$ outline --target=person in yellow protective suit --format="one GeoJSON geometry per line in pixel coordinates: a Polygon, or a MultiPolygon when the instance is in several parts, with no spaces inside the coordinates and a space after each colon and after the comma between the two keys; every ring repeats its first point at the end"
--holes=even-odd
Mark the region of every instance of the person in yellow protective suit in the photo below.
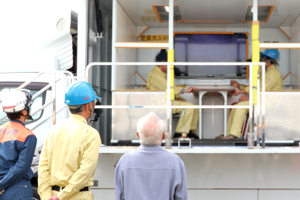
{"type": "Polygon", "coordinates": [[[100,136],[97,130],[87,124],[87,119],[93,115],[93,110],[95,106],[95,100],[99,98],[95,94],[90,84],[84,81],[80,81],[69,87],[65,94],[65,102],[68,106],[71,113],[71,116],[65,120],[53,126],[47,135],[41,155],[38,171],[38,191],[42,200],[84,200],[90,200],[94,199],[89,187],[93,185],[93,177],[98,159],[101,142],[100,136]]]}
{"type": "MultiPolygon", "coordinates": [[[[182,137],[181,136],[184,131],[184,127],[188,138],[200,139],[196,134],[196,131],[198,127],[199,115],[199,109],[192,109],[176,108],[172,110],[172,114],[180,113],[181,115],[179,120],[175,131],[174,138],[182,137]],[[186,110],[184,116],[182,114],[182,110],[186,110]]],[[[151,90],[167,90],[167,65],[158,65],[153,68],[149,74],[147,80],[147,88],[151,90]]],[[[174,86],[175,100],[173,101],[173,105],[195,105],[189,102],[185,102],[184,98],[178,96],[182,93],[193,93],[196,88],[195,87],[191,87],[187,89],[182,89],[182,87],[174,86]]],[[[156,62],[167,62],[167,52],[163,49],[156,57],[156,62]]]]}
{"type": "MultiPolygon", "coordinates": [[[[231,86],[235,86],[239,88],[239,90],[242,90],[246,88],[248,86],[246,85],[242,85],[237,82],[238,81],[232,80],[231,79],[230,84],[231,86]]],[[[239,102],[244,101],[248,101],[249,99],[248,94],[244,95],[239,98],[239,102]]],[[[261,57],[264,55],[261,51],[260,53],[260,61],[264,60],[265,59],[261,57]]],[[[252,61],[251,57],[250,59],[247,59],[247,62],[252,62],[252,61]]]]}
{"type": "MultiPolygon", "coordinates": [[[[283,85],[281,73],[276,66],[277,64],[278,66],[279,52],[277,49],[267,49],[262,57],[262,62],[263,60],[266,64],[265,85],[265,90],[282,90],[283,85]]],[[[249,111],[249,109],[243,108],[234,108],[236,109],[232,109],[227,125],[227,136],[221,135],[215,138],[218,139],[233,139],[240,138],[241,136],[241,131],[246,115],[249,111]]],[[[240,94],[248,94],[249,92],[249,88],[248,86],[243,89],[242,90],[239,84],[235,86],[240,88],[239,90],[235,90],[234,95],[236,96],[240,94]]],[[[239,103],[235,105],[240,106],[245,105],[249,105],[248,96],[242,96],[239,103]]]]}

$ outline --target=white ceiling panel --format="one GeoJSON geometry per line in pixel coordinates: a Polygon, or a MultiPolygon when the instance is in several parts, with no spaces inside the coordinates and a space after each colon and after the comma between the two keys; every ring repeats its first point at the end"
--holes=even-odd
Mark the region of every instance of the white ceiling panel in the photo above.
{"type": "MultiPolygon", "coordinates": [[[[252,5],[253,0],[175,0],[173,5],[178,5],[183,19],[187,23],[201,23],[209,25],[210,24],[204,21],[231,21],[238,24],[242,23],[246,15],[247,5],[252,5]]],[[[138,26],[144,26],[144,22],[151,27],[169,26],[167,22],[159,22],[153,9],[152,5],[169,5],[169,0],[118,0],[119,3],[134,23],[138,26]]],[[[269,18],[268,22],[265,23],[261,23],[261,27],[277,27],[284,22],[284,26],[291,26],[300,14],[300,0],[259,0],[258,5],[273,5],[275,6],[273,11],[269,18]]]]}
{"type": "Polygon", "coordinates": [[[179,5],[183,20],[208,20],[213,18],[213,8],[214,10],[213,3],[215,2],[211,1],[203,1],[199,0],[201,1],[176,1],[179,2],[175,5],[179,5]]]}

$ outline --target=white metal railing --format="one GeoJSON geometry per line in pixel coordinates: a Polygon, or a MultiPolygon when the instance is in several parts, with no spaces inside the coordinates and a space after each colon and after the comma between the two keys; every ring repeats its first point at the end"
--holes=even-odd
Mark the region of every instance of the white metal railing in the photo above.
{"type": "MultiPolygon", "coordinates": [[[[56,107],[55,103],[56,93],[56,88],[55,86],[58,81],[63,79],[67,79],[65,77],[56,79],[56,74],[64,74],[69,75],[69,84],[73,84],[75,81],[74,75],[71,72],[67,71],[52,71],[48,72],[40,72],[36,74],[36,75],[19,86],[16,90],[20,90],[24,88],[35,80],[39,77],[44,74],[52,74],[54,75],[52,84],[50,83],[37,92],[34,96],[33,94],[32,100],[39,96],[42,93],[51,87],[52,87],[52,99],[48,102],[46,103],[36,110],[32,112],[32,115],[34,115],[38,113],[38,112],[42,110],[46,107],[51,104],[53,104],[53,114],[48,119],[52,117],[53,119],[53,123],[57,122],[56,121],[56,107]]],[[[0,74],[4,74],[15,73],[17,72],[0,72],[0,74]]],[[[6,116],[0,119],[0,122],[6,118],[6,116]]],[[[23,72],[19,72],[17,73],[21,73],[23,72]]]]}
{"type": "MultiPolygon", "coordinates": [[[[169,95],[170,93],[170,66],[175,65],[179,66],[180,65],[199,66],[203,65],[216,66],[244,66],[248,64],[250,73],[249,74],[249,80],[252,80],[252,69],[253,65],[258,65],[262,71],[262,96],[261,94],[262,101],[258,100],[257,104],[263,103],[263,105],[258,108],[262,110],[263,120],[260,120],[264,123],[264,117],[265,109],[264,105],[265,99],[265,63],[263,62],[251,63],[253,62],[94,62],[87,65],[86,70],[86,81],[88,81],[89,75],[89,71],[91,67],[98,66],[98,67],[110,65],[111,66],[129,66],[134,65],[145,66],[166,65],[168,66],[168,73],[167,90],[169,95]]],[[[192,108],[205,109],[214,108],[218,109],[243,108],[249,108],[249,113],[250,127],[253,127],[252,123],[253,115],[253,108],[252,106],[253,102],[252,95],[253,97],[252,85],[252,81],[249,81],[249,105],[242,106],[230,105],[224,106],[226,105],[212,105],[208,106],[203,105],[181,106],[175,106],[171,104],[170,95],[167,96],[167,105],[163,106],[138,105],[101,105],[94,107],[97,109],[103,109],[126,108],[167,108],[170,114],[172,108],[192,108]]],[[[168,114],[168,118],[167,120],[169,123],[168,130],[170,134],[172,131],[172,122],[168,114]]],[[[260,92],[259,83],[257,89],[258,93],[260,92]]],[[[264,124],[263,125],[259,127],[264,127],[264,124]]]]}

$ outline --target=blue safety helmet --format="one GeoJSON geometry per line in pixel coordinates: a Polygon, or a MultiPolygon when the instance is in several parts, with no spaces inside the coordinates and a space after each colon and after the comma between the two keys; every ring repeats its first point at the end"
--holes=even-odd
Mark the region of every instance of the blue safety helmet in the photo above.
{"type": "Polygon", "coordinates": [[[93,89],[89,83],[84,81],[80,81],[78,82],[77,82],[68,88],[65,94],[65,101],[64,103],[68,105],[81,105],[89,103],[100,97],[95,95],[95,93],[93,89]]]}
{"type": "Polygon", "coordinates": [[[280,55],[278,49],[268,49],[264,52],[264,56],[270,57],[271,58],[277,61],[279,60],[280,55]]]}

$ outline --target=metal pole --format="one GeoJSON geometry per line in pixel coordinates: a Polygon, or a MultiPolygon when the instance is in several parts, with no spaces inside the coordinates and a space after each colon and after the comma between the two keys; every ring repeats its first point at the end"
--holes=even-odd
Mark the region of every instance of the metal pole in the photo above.
{"type": "MultiPolygon", "coordinates": [[[[256,112],[257,126],[257,130],[256,128],[257,134],[257,142],[256,146],[259,147],[260,145],[260,129],[261,125],[260,112],[261,107],[260,104],[260,80],[258,80],[257,83],[257,107],[256,112]]],[[[259,77],[259,72],[258,75],[259,77]]]]}
{"type": "MultiPolygon", "coordinates": [[[[174,94],[174,90],[172,87],[172,94],[171,93],[171,66],[172,65],[168,64],[167,77],[167,106],[168,104],[167,113],[167,121],[168,123],[165,140],[165,148],[169,149],[172,148],[171,140],[172,134],[172,108],[169,106],[173,106],[172,105],[171,95],[175,95],[174,94]]],[[[168,56],[168,61],[174,62],[173,40],[173,33],[174,9],[174,0],[169,0],[169,51],[170,49],[173,53],[172,57],[169,56],[169,53],[168,56]]],[[[175,80],[173,79],[172,79],[173,81],[175,80]]]]}
{"type": "Polygon", "coordinates": [[[174,26],[174,0],[169,0],[169,50],[174,48],[173,45],[174,45],[173,42],[174,26]]]}
{"type": "MultiPolygon", "coordinates": [[[[77,62],[77,66],[86,66],[87,62],[87,57],[88,37],[88,0],[80,0],[81,4],[80,5],[81,10],[78,16],[78,49],[78,58],[77,62]]],[[[77,71],[77,76],[80,77],[85,77],[85,73],[84,69],[80,70],[82,68],[78,68],[77,71]]]]}
{"type": "Polygon", "coordinates": [[[262,96],[261,94],[262,102],[262,113],[261,111],[262,117],[262,148],[265,148],[265,63],[261,66],[262,70],[262,96]]]}
{"type": "Polygon", "coordinates": [[[257,0],[253,0],[253,21],[258,21],[258,1],[257,0]]]}
{"type": "Polygon", "coordinates": [[[53,108],[53,125],[57,124],[56,123],[56,98],[55,100],[56,96],[56,77],[54,73],[53,77],[54,75],[53,79],[52,92],[53,108]]]}
{"type": "Polygon", "coordinates": [[[250,121],[249,129],[249,133],[247,134],[247,138],[248,148],[253,148],[254,139],[253,126],[253,108],[252,110],[253,106],[252,99],[253,98],[252,95],[253,95],[252,88],[252,67],[254,66],[250,65],[249,82],[249,106],[248,104],[249,112],[249,123],[250,121]]]}
{"type": "MultiPolygon", "coordinates": [[[[113,10],[112,25],[112,56],[111,60],[114,62],[116,62],[117,61],[116,56],[116,51],[115,44],[117,41],[117,22],[117,0],[113,0],[112,3],[113,10]]],[[[111,89],[114,90],[116,89],[115,82],[116,82],[115,78],[117,77],[113,76],[111,78],[111,89]]],[[[112,65],[111,73],[114,75],[116,74],[116,66],[114,65],[112,65]]],[[[86,77],[88,77],[87,74],[86,77]]]]}

